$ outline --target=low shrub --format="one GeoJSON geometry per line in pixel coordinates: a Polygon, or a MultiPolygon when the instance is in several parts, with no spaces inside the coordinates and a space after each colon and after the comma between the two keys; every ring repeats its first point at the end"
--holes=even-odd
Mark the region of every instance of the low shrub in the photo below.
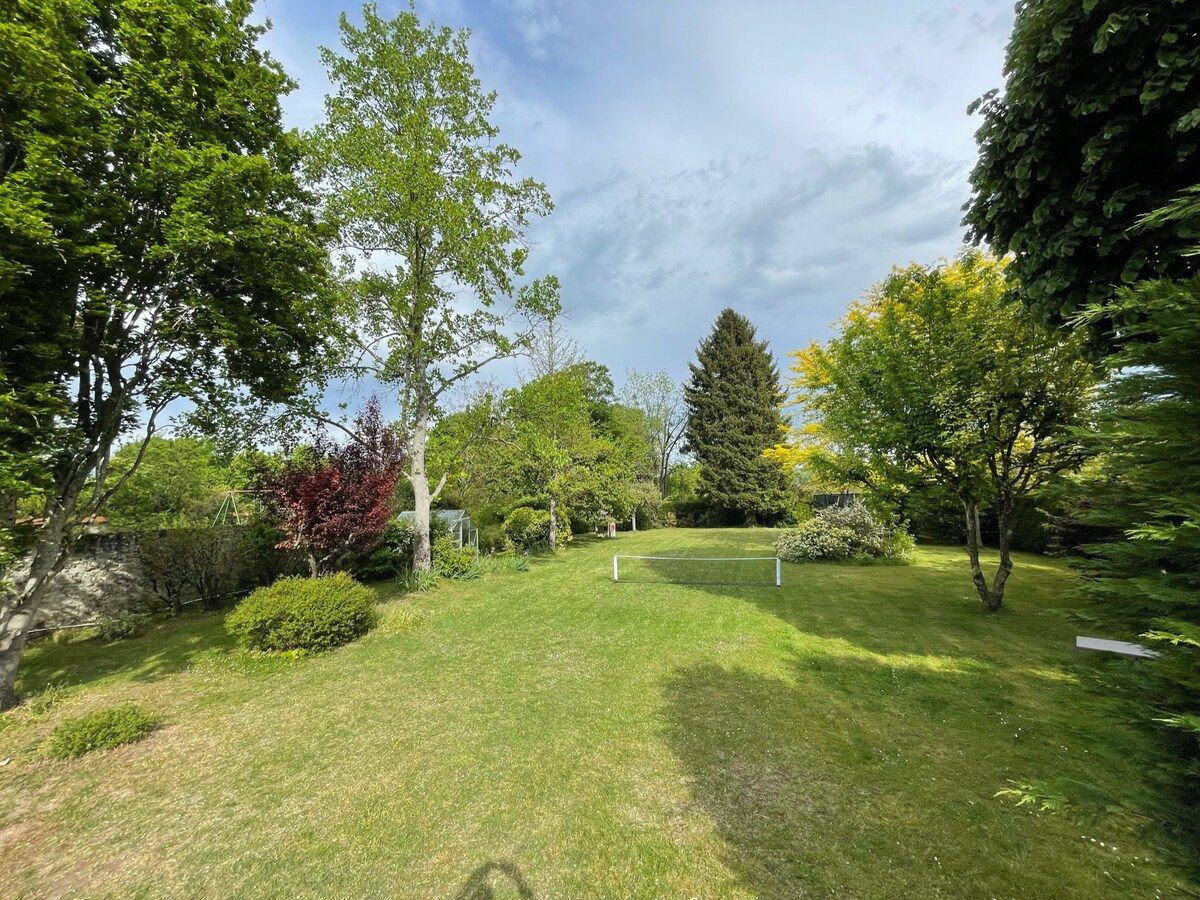
{"type": "Polygon", "coordinates": [[[96,631],[95,638],[104,643],[135,637],[145,632],[153,621],[151,615],[138,613],[130,613],[101,621],[96,631]]]}
{"type": "Polygon", "coordinates": [[[776,542],[776,553],[783,561],[794,562],[824,559],[829,560],[841,560],[850,557],[854,533],[848,529],[828,523],[818,516],[804,522],[796,528],[786,530],[780,534],[776,542]]]}
{"type": "Polygon", "coordinates": [[[48,755],[61,759],[75,758],[92,751],[111,748],[139,740],[154,729],[159,722],[152,714],[134,705],[125,705],[85,714],[65,721],[56,728],[49,738],[46,748],[48,755]]]}
{"type": "Polygon", "coordinates": [[[437,572],[432,570],[426,571],[414,571],[407,572],[403,577],[404,590],[416,592],[424,592],[433,589],[437,584],[439,577],[437,572]]]}
{"type": "Polygon", "coordinates": [[[454,539],[449,536],[442,536],[435,541],[432,548],[432,561],[434,569],[440,576],[452,578],[471,578],[479,576],[479,568],[477,563],[478,553],[472,546],[456,547],[454,539]]]}
{"type": "Polygon", "coordinates": [[[275,652],[295,650],[322,651],[347,643],[367,633],[377,622],[374,592],[344,572],[318,578],[289,577],[254,591],[227,616],[225,622],[227,631],[253,649],[275,652]]]}
{"type": "Polygon", "coordinates": [[[785,561],[868,559],[874,558],[908,560],[915,542],[903,526],[887,523],[859,501],[843,506],[832,506],[822,509],[795,528],[784,531],[776,542],[776,554],[785,561]]]}

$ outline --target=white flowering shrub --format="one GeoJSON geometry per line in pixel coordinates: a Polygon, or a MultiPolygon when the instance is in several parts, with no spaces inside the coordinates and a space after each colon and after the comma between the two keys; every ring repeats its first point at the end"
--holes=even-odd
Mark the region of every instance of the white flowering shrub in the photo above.
{"type": "Polygon", "coordinates": [[[795,562],[824,559],[833,560],[849,558],[854,534],[851,530],[830,524],[818,516],[804,522],[796,528],[783,531],[776,542],[776,555],[784,561],[795,562]]]}
{"type": "Polygon", "coordinates": [[[915,542],[905,528],[886,523],[858,500],[847,506],[828,507],[818,511],[816,515],[796,528],[783,531],[776,543],[777,556],[786,561],[835,560],[851,558],[881,558],[909,560],[915,542]]]}

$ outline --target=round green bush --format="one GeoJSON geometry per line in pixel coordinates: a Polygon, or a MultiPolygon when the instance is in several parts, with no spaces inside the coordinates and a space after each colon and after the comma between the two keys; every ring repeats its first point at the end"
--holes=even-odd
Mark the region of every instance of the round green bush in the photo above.
{"type": "Polygon", "coordinates": [[[106,749],[133,742],[143,737],[155,728],[157,720],[152,714],[134,705],[126,705],[85,714],[65,721],[58,726],[50,737],[46,748],[48,755],[61,759],[74,758],[95,750],[106,749]]]}
{"type": "Polygon", "coordinates": [[[377,622],[374,592],[345,573],[338,573],[320,578],[288,577],[251,593],[226,617],[226,630],[252,649],[275,652],[297,650],[322,651],[347,643],[367,633],[377,622]]]}

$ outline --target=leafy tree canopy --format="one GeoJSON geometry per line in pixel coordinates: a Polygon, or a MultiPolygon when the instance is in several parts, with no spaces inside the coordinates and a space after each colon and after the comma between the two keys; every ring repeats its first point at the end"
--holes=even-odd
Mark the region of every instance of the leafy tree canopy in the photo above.
{"type": "Polygon", "coordinates": [[[313,198],[297,182],[300,140],[281,125],[279,98],[294,86],[282,68],[256,46],[265,28],[252,24],[247,0],[17,0],[0,26],[0,65],[10,78],[0,92],[0,368],[18,392],[50,391],[71,407],[38,442],[51,447],[46,508],[29,578],[19,593],[0,598],[0,705],[14,702],[11,687],[27,627],[62,556],[69,521],[103,503],[108,459],[119,437],[154,419],[173,401],[185,397],[208,409],[239,395],[282,400],[300,391],[334,331],[323,229],[312,214],[313,198]]]}
{"type": "Polygon", "coordinates": [[[337,228],[345,251],[358,352],[351,370],[397,387],[408,446],[408,477],[414,491],[415,567],[430,568],[429,509],[443,485],[430,489],[425,457],[428,433],[447,391],[495,359],[514,355],[532,341],[532,333],[512,334],[509,313],[542,322],[559,312],[557,281],[552,277],[517,288],[528,254],[523,238],[530,219],[548,214],[553,204],[543,184],[512,174],[521,154],[498,140],[498,130],[489,120],[497,95],[484,91],[469,60],[466,32],[421,23],[413,8],[385,20],[371,3],[364,6],[362,28],[341,16],[342,53],[324,47],[321,54],[335,91],[326,98],[326,120],[310,134],[311,177],[323,186],[325,220],[337,228]]]}
{"type": "Polygon", "coordinates": [[[1200,4],[1175,0],[1147,0],[1133,4],[1103,0],[1025,0],[1017,5],[1017,18],[1006,60],[1004,93],[992,92],[972,105],[984,115],[977,134],[980,156],[971,177],[974,192],[964,219],[974,241],[986,241],[997,253],[1015,253],[1014,271],[1024,302],[1047,322],[1060,322],[1088,304],[1106,302],[1119,285],[1150,277],[1181,278],[1198,271],[1199,261],[1180,252],[1197,237],[1180,221],[1160,220],[1153,227],[1133,228],[1140,218],[1163,207],[1195,183],[1200,157],[1200,4]]]}
{"type": "Polygon", "coordinates": [[[140,530],[212,524],[220,504],[222,492],[234,489],[231,468],[215,454],[212,442],[190,437],[169,438],[155,437],[144,445],[140,442],[126,445],[114,455],[109,476],[122,482],[102,510],[114,527],[140,530]]]}
{"type": "Polygon", "coordinates": [[[1020,307],[1003,300],[1009,287],[1006,263],[971,250],[950,264],[932,267],[916,265],[895,272],[849,309],[835,338],[794,353],[793,388],[806,420],[792,435],[803,456],[837,480],[870,484],[933,482],[950,490],[964,506],[973,579],[986,609],[999,609],[1010,568],[1009,549],[1015,500],[1083,462],[1084,454],[1071,429],[1087,424],[1095,378],[1092,367],[1080,358],[1078,341],[1048,331],[1020,307]],[[990,506],[997,512],[1002,563],[989,587],[979,565],[979,511],[990,506]]]}

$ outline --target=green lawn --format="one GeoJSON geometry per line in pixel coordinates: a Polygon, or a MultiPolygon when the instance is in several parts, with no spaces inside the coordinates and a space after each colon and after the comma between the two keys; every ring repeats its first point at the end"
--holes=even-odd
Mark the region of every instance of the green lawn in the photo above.
{"type": "Polygon", "coordinates": [[[0,730],[0,832],[0,893],[6,896],[551,897],[1148,897],[1190,893],[1177,848],[1144,813],[1154,807],[1154,747],[1132,726],[1130,712],[1095,688],[1093,674],[1136,663],[1073,656],[1072,575],[1057,561],[1020,556],[1005,611],[990,618],[979,613],[960,549],[923,548],[914,567],[784,565],[782,589],[611,583],[611,553],[770,554],[771,531],[667,530],[578,541],[559,558],[534,561],[532,568],[393,599],[385,586],[384,626],[354,646],[297,661],[257,658],[232,649],[217,617],[186,617],[116,644],[40,642],[26,653],[23,688],[75,685],[39,715],[22,708],[0,730]],[[140,743],[63,763],[42,758],[36,746],[62,718],[128,699],[160,712],[167,724],[140,743]],[[1012,782],[1043,783],[1074,801],[1060,813],[1036,812],[994,795],[1012,782]]]}

